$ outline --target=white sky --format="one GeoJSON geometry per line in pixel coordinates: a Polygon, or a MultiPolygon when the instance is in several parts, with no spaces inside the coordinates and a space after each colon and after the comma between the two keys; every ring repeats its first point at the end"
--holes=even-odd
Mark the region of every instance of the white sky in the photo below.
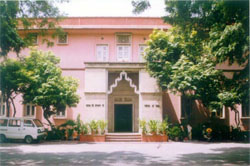
{"type": "MultiPolygon", "coordinates": [[[[61,12],[68,14],[68,16],[137,16],[132,13],[133,8],[131,2],[133,0],[69,0],[69,2],[60,4],[58,6],[61,12]]],[[[165,12],[164,8],[165,8],[164,0],[149,0],[151,5],[151,8],[141,14],[137,15],[138,16],[149,16],[153,17],[158,16],[162,16],[166,15],[165,12]]]]}

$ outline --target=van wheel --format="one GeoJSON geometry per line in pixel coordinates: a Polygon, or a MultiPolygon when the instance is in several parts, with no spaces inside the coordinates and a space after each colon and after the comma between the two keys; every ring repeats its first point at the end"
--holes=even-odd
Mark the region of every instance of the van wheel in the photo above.
{"type": "Polygon", "coordinates": [[[5,135],[1,134],[0,137],[0,143],[4,143],[6,140],[6,139],[5,135]]]}
{"type": "Polygon", "coordinates": [[[33,138],[30,136],[26,136],[24,140],[25,142],[25,143],[29,144],[33,142],[33,138]]]}

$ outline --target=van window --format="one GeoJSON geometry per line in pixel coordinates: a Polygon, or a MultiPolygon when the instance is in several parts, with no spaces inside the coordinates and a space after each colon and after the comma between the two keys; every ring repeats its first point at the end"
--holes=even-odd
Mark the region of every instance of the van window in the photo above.
{"type": "Polygon", "coordinates": [[[21,125],[21,120],[9,120],[9,127],[20,127],[21,125]]]}
{"type": "Polygon", "coordinates": [[[31,120],[24,120],[24,127],[34,127],[34,125],[31,120]]]}
{"type": "Polygon", "coordinates": [[[6,119],[0,119],[0,126],[7,126],[8,120],[6,119]]]}
{"type": "Polygon", "coordinates": [[[37,127],[43,127],[43,125],[40,120],[36,119],[33,120],[37,127]]]}

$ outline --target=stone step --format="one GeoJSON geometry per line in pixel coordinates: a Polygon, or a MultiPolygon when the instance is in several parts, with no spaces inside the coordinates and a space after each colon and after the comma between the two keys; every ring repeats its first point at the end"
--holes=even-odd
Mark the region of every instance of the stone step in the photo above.
{"type": "Polygon", "coordinates": [[[108,133],[107,135],[106,133],[105,140],[108,142],[141,142],[141,134],[137,133],[108,133]]]}
{"type": "Polygon", "coordinates": [[[141,139],[126,139],[122,138],[124,139],[107,139],[104,141],[109,142],[141,142],[141,139]]]}

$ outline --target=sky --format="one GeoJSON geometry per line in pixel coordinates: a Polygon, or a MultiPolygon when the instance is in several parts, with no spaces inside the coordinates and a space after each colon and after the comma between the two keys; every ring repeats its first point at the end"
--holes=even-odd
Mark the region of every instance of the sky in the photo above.
{"type": "Polygon", "coordinates": [[[77,17],[78,16],[115,16],[143,16],[160,17],[166,15],[164,9],[165,5],[164,4],[164,0],[149,0],[151,5],[151,8],[146,11],[142,14],[136,15],[132,13],[133,8],[131,2],[133,0],[69,0],[69,2],[67,3],[58,4],[59,10],[65,13],[69,16],[77,17]]]}

